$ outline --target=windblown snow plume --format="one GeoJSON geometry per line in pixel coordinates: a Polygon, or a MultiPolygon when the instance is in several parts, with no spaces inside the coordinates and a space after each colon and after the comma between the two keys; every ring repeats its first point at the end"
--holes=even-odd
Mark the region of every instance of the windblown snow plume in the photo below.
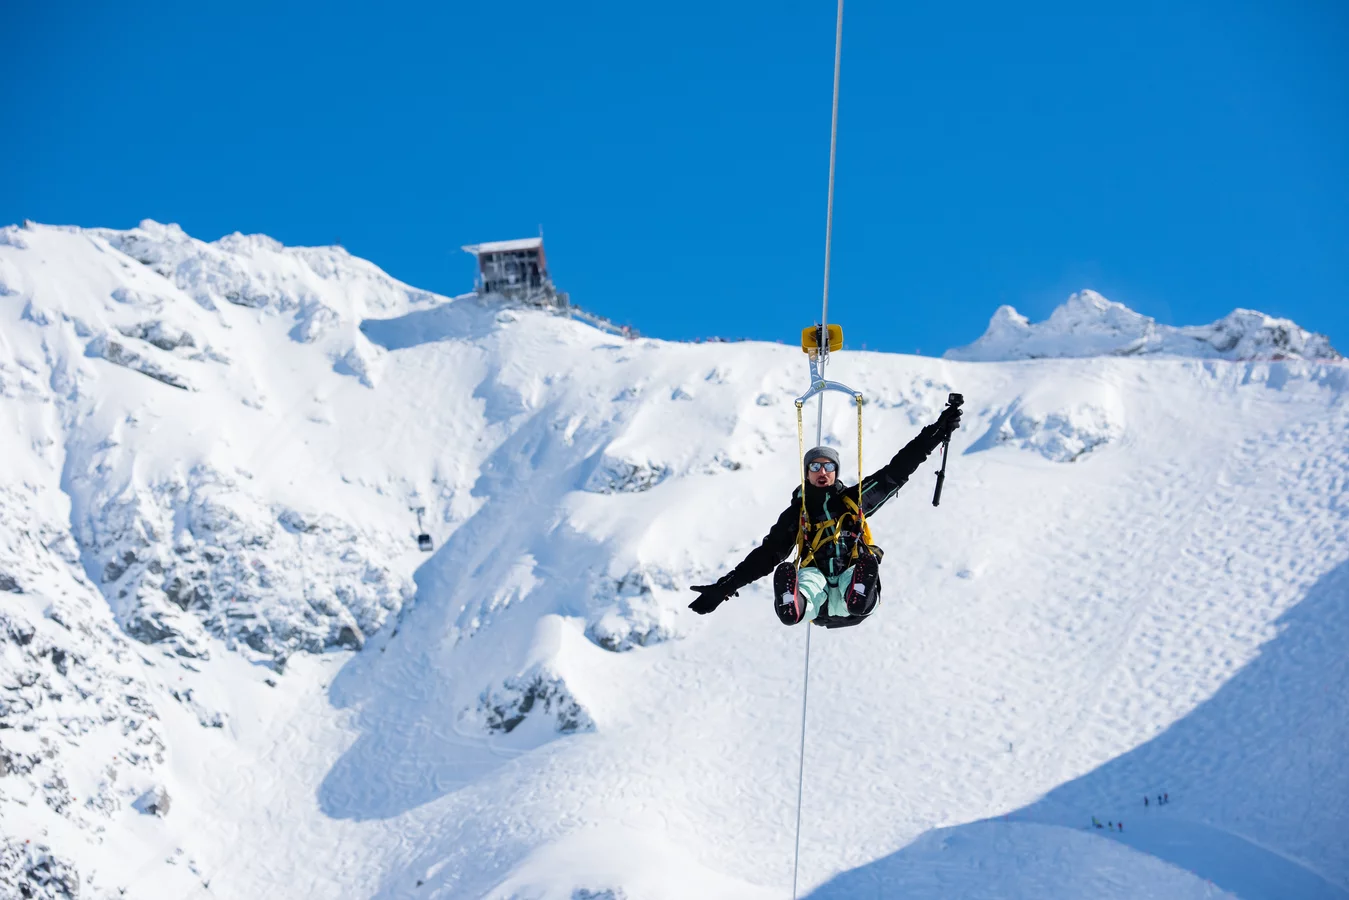
{"type": "MultiPolygon", "coordinates": [[[[338,248],[289,248],[261,235],[204,241],[148,221],[128,231],[30,225],[0,229],[0,888],[5,897],[735,898],[782,897],[792,877],[804,633],[778,624],[765,583],[747,587],[707,618],[688,611],[689,585],[713,581],[755,546],[787,503],[800,475],[793,401],[807,378],[799,349],[756,342],[691,345],[612,337],[561,313],[417,291],[338,248]]],[[[930,506],[934,458],[869,522],[885,554],[881,606],[861,627],[813,634],[800,880],[811,897],[1349,897],[1349,768],[1349,656],[1349,371],[1324,339],[1289,323],[1239,310],[1211,327],[1170,329],[1085,291],[1038,326],[1003,308],[983,339],[943,360],[841,351],[829,373],[865,393],[865,467],[880,467],[960,390],[967,398],[965,426],[954,438],[942,507],[930,506]]],[[[857,459],[855,408],[829,402],[821,427],[851,476],[857,459]]]]}
{"type": "Polygon", "coordinates": [[[944,357],[955,360],[986,361],[1114,355],[1168,355],[1231,360],[1263,360],[1302,359],[1334,361],[1342,358],[1325,336],[1306,331],[1290,320],[1271,317],[1256,311],[1240,309],[1207,326],[1167,327],[1089,289],[1070,296],[1044,323],[1033,324],[1009,305],[998,307],[984,335],[969,346],[948,350],[944,357]]]}

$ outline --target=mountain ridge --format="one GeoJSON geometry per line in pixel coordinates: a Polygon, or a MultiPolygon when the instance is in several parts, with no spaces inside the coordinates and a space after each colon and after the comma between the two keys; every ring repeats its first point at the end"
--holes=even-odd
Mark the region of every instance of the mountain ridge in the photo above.
{"type": "Polygon", "coordinates": [[[1020,359],[1061,358],[1113,355],[1118,356],[1168,355],[1220,359],[1231,361],[1306,359],[1334,362],[1343,358],[1324,335],[1309,332],[1290,320],[1272,317],[1257,311],[1239,308],[1207,326],[1168,326],[1088,289],[1072,295],[1043,322],[1034,324],[1008,304],[997,308],[984,335],[971,344],[946,351],[944,358],[967,361],[1004,361],[1020,359]]]}

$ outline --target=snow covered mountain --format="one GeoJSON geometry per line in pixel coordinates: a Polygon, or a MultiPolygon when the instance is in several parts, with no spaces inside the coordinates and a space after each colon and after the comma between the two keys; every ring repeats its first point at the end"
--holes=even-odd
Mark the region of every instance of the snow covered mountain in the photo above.
{"type": "MultiPolygon", "coordinates": [[[[705,619],[687,612],[688,584],[717,576],[759,541],[798,477],[793,406],[807,374],[800,350],[764,343],[690,345],[614,338],[568,318],[413,290],[339,248],[287,248],[258,235],[199,241],[152,221],[128,232],[26,225],[0,231],[0,895],[63,897],[755,898],[790,891],[804,632],[779,626],[760,583],[705,619]],[[423,507],[436,552],[417,552],[415,507],[423,507]]],[[[1348,897],[1349,747],[1349,369],[1326,343],[1292,325],[1234,312],[1227,338],[1164,328],[1086,292],[1016,340],[976,342],[972,357],[1073,356],[1029,362],[968,362],[853,352],[835,354],[829,373],[865,391],[865,458],[872,469],[935,416],[952,389],[968,397],[941,508],[930,507],[931,463],[871,523],[886,553],[882,607],[863,627],[813,634],[801,863],[804,892],[816,897],[1348,897]]],[[[826,408],[825,433],[855,463],[854,411],[839,402],[826,408]]]]}
{"type": "Polygon", "coordinates": [[[947,359],[977,361],[1101,356],[1106,355],[1169,355],[1238,361],[1296,359],[1335,361],[1341,358],[1325,336],[1306,331],[1290,320],[1274,318],[1252,310],[1238,309],[1208,326],[1167,327],[1089,289],[1071,295],[1045,322],[1033,324],[1009,305],[998,307],[984,335],[968,346],[953,349],[944,354],[947,359]]]}

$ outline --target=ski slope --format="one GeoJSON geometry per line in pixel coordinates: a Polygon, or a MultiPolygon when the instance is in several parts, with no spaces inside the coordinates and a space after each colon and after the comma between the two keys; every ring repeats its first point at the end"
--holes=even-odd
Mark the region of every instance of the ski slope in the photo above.
{"type": "MultiPolygon", "coordinates": [[[[793,397],[804,388],[804,355],[790,345],[622,341],[564,317],[412,289],[337,248],[286,248],[260,235],[198,241],[151,221],[129,232],[30,225],[0,230],[1,597],[0,884],[40,884],[53,895],[158,897],[776,898],[790,894],[805,631],[780,626],[760,583],[705,618],[687,612],[688,585],[717,577],[760,540],[798,479],[793,397]],[[435,553],[415,551],[416,507],[425,507],[435,553]],[[140,811],[164,793],[168,812],[140,811]]],[[[802,894],[817,897],[1349,897],[1349,656],[1349,369],[1319,336],[1257,314],[1229,317],[1242,332],[1226,351],[1131,350],[1111,338],[1124,307],[1078,294],[1068,328],[1035,334],[1034,359],[997,359],[985,339],[976,362],[849,351],[834,355],[829,374],[865,392],[865,465],[875,469],[937,414],[951,389],[968,398],[940,509],[930,507],[934,457],[871,523],[885,554],[882,606],[861,628],[813,632],[801,851],[802,894]]],[[[854,410],[831,403],[823,427],[850,470],[856,461],[854,410]]]]}

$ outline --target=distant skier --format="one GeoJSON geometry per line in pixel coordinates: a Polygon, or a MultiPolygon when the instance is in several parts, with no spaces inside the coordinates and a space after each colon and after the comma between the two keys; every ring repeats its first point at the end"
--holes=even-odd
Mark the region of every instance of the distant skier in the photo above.
{"type": "Polygon", "coordinates": [[[1169,793],[1164,793],[1163,796],[1163,803],[1169,804],[1169,793]]]}
{"type": "Polygon", "coordinates": [[[1149,806],[1149,797],[1145,794],[1144,801],[1145,808],[1149,806]]]}
{"type": "Polygon", "coordinates": [[[1104,828],[1095,815],[1092,816],[1092,821],[1094,828],[1099,829],[1104,828]]]}
{"type": "Polygon", "coordinates": [[[1123,826],[1122,821],[1117,823],[1118,829],[1118,831],[1122,833],[1123,829],[1123,826]]]}
{"type": "Polygon", "coordinates": [[[879,470],[863,479],[861,486],[846,487],[838,481],[839,452],[825,445],[810,449],[801,462],[806,469],[805,508],[807,520],[803,535],[800,487],[763,540],[739,564],[713,584],[691,587],[700,595],[688,607],[699,614],[710,613],[739,590],[771,572],[789,556],[800,540],[803,549],[799,571],[781,571],[774,582],[774,608],[780,620],[789,626],[805,621],[828,627],[841,627],[859,624],[874,608],[880,593],[878,566],[879,554],[872,555],[861,532],[858,511],[869,517],[902,487],[920,464],[960,425],[961,407],[947,406],[935,422],[927,426],[879,470]]]}

